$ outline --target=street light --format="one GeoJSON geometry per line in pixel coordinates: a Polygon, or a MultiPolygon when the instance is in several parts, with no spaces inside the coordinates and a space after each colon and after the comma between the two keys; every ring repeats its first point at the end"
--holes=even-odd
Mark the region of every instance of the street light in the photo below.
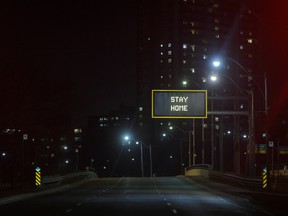
{"type": "MultiPolygon", "coordinates": [[[[180,172],[181,174],[185,174],[184,171],[184,167],[185,163],[183,161],[183,145],[182,138],[179,139],[180,145],[179,144],[180,150],[180,172]]],[[[174,139],[177,140],[172,134],[168,133],[162,133],[162,137],[165,138],[166,138],[168,134],[170,136],[174,139]]],[[[186,133],[186,131],[185,131],[180,128],[176,126],[175,127],[177,128],[182,132],[186,133]]],[[[169,126],[169,130],[173,130],[173,126],[169,126]]],[[[190,152],[188,152],[189,158],[190,161],[190,152]]],[[[190,139],[189,140],[189,147],[190,145],[190,139]]],[[[170,156],[170,159],[172,159],[172,156],[170,156]]],[[[190,138],[190,134],[189,137],[190,138]]]]}
{"type": "MultiPolygon", "coordinates": [[[[253,85],[250,91],[245,90],[250,96],[250,105],[249,126],[249,174],[251,175],[255,175],[255,122],[254,111],[255,113],[254,106],[254,87],[253,85]]],[[[246,74],[249,82],[253,79],[253,78],[247,70],[238,62],[235,59],[226,57],[225,59],[231,61],[241,68],[246,74]]],[[[266,73],[264,77],[265,93],[264,99],[265,101],[265,113],[267,116],[267,86],[266,73]]],[[[237,83],[229,77],[225,75],[221,74],[231,80],[234,85],[240,90],[244,90],[243,89],[239,87],[237,83]]],[[[221,65],[221,61],[217,60],[215,60],[214,62],[213,60],[213,65],[217,68],[221,65]]]]}
{"type": "MultiPolygon", "coordinates": [[[[127,141],[129,141],[131,138],[134,142],[135,140],[135,144],[138,145],[140,144],[140,148],[141,160],[141,176],[144,177],[144,168],[143,163],[144,165],[143,160],[143,143],[144,145],[146,144],[141,141],[136,141],[136,140],[132,138],[127,135],[123,137],[125,138],[124,139],[127,141]]],[[[149,145],[149,149],[150,161],[150,177],[152,177],[152,152],[151,145],[149,145]]]]}
{"type": "MultiPolygon", "coordinates": [[[[250,96],[249,100],[250,104],[250,109],[249,114],[250,112],[248,123],[249,121],[249,147],[248,151],[250,152],[249,157],[249,161],[252,165],[253,166],[248,166],[252,169],[254,167],[255,163],[255,155],[255,150],[253,151],[255,148],[254,137],[254,100],[253,91],[247,91],[246,89],[242,89],[232,78],[224,74],[218,74],[223,77],[224,77],[230,81],[238,90],[241,90],[248,93],[250,96]]],[[[235,128],[235,134],[236,140],[234,144],[234,159],[235,163],[234,166],[236,173],[240,172],[240,153],[239,149],[240,149],[238,137],[239,135],[239,128],[235,128]]],[[[221,120],[220,125],[220,130],[222,134],[220,138],[219,154],[219,161],[220,169],[222,172],[223,168],[223,124],[221,120]]],[[[216,82],[214,81],[218,80],[216,75],[212,74],[210,78],[210,80],[216,82]]],[[[239,115],[236,111],[233,115],[239,115]]],[[[249,174],[250,173],[254,172],[251,170],[249,170],[249,174]]],[[[239,123],[236,123],[237,127],[239,123]]]]}
{"type": "MultiPolygon", "coordinates": [[[[195,159],[195,136],[196,138],[195,129],[195,120],[193,117],[192,121],[192,125],[193,129],[192,131],[184,131],[180,128],[177,128],[180,130],[185,133],[189,133],[189,167],[191,167],[191,133],[193,136],[193,160],[192,165],[195,165],[196,162],[195,161],[196,157],[195,159]]],[[[202,160],[202,164],[204,164],[205,159],[204,161],[205,152],[204,148],[205,144],[204,137],[204,127],[205,123],[204,122],[204,118],[202,118],[202,160]]],[[[202,88],[198,83],[193,80],[188,80],[200,89],[202,89],[202,88]]],[[[185,87],[187,87],[188,83],[187,79],[185,79],[182,81],[182,85],[185,87]]]]}
{"type": "Polygon", "coordinates": [[[214,82],[217,80],[217,76],[214,74],[213,73],[210,77],[211,81],[214,82]]]}
{"type": "MultiPolygon", "coordinates": [[[[183,133],[188,133],[189,137],[189,145],[188,156],[189,159],[188,163],[190,168],[191,166],[191,152],[193,152],[193,158],[192,156],[193,162],[192,160],[192,165],[195,165],[196,156],[195,143],[195,121],[193,118],[193,130],[186,131],[179,127],[178,126],[170,126],[169,129],[172,130],[173,128],[174,127],[176,128],[183,133]],[[191,133],[193,136],[192,143],[191,141],[191,133]],[[192,144],[192,150],[191,147],[191,142],[192,144]]],[[[181,153],[182,155],[182,152],[181,153]]]]}
{"type": "MultiPolygon", "coordinates": [[[[140,149],[141,159],[141,175],[143,178],[144,174],[143,159],[143,149],[142,142],[140,142],[140,149]]],[[[130,137],[126,135],[124,138],[127,142],[128,141],[131,139],[130,137]]],[[[132,137],[132,139],[136,142],[134,143],[138,145],[139,143],[139,142],[135,141],[132,137]]]]}

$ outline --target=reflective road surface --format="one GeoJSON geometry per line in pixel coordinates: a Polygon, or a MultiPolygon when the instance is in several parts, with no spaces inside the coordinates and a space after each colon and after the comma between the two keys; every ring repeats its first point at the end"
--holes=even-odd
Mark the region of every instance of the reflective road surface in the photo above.
{"type": "Polygon", "coordinates": [[[100,178],[88,180],[76,185],[61,187],[57,189],[43,191],[12,199],[4,199],[0,200],[0,209],[1,215],[25,215],[56,216],[60,215],[75,216],[84,216],[88,215],[107,216],[113,215],[118,216],[149,216],[189,215],[193,216],[198,215],[204,216],[215,215],[230,215],[228,216],[239,215],[288,215],[288,212],[273,205],[269,206],[270,201],[261,202],[254,199],[244,190],[202,179],[182,177],[154,177],[134,178],[100,178]]]}

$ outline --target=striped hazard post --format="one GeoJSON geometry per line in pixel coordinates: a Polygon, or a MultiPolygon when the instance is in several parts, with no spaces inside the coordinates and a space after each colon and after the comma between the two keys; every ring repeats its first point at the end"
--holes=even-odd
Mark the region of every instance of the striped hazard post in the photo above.
{"type": "Polygon", "coordinates": [[[35,170],[35,184],[37,187],[41,186],[41,168],[40,167],[36,167],[35,170]]]}
{"type": "Polygon", "coordinates": [[[268,184],[267,179],[267,168],[266,165],[263,169],[262,174],[262,178],[263,182],[261,183],[263,183],[263,187],[264,189],[267,188],[268,185],[267,182],[268,184]]]}

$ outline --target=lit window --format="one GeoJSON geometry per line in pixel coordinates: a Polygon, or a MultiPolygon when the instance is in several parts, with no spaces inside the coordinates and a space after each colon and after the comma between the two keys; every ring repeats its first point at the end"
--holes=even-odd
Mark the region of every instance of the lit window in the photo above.
{"type": "Polygon", "coordinates": [[[163,44],[160,44],[160,47],[163,47],[163,44]]]}
{"type": "Polygon", "coordinates": [[[186,64],[186,60],[183,60],[183,64],[186,64]]]}
{"type": "Polygon", "coordinates": [[[190,69],[192,73],[195,73],[195,68],[192,68],[190,69]]]}
{"type": "Polygon", "coordinates": [[[80,128],[76,128],[75,130],[74,128],[74,133],[81,133],[82,131],[82,129],[80,128]]]}
{"type": "Polygon", "coordinates": [[[163,52],[161,52],[160,55],[163,55],[163,52]]]}
{"type": "Polygon", "coordinates": [[[218,39],[219,37],[220,39],[220,35],[218,33],[215,37],[218,39]]]}
{"type": "Polygon", "coordinates": [[[168,60],[168,63],[172,63],[172,59],[170,57],[168,60]]]}
{"type": "Polygon", "coordinates": [[[168,46],[169,48],[173,46],[172,45],[171,43],[168,43],[168,46]]]}
{"type": "Polygon", "coordinates": [[[251,44],[253,43],[253,40],[252,39],[248,39],[247,42],[251,44]]]}
{"type": "Polygon", "coordinates": [[[216,25],[214,29],[216,30],[214,31],[219,31],[219,27],[217,26],[216,25]]]}
{"type": "Polygon", "coordinates": [[[74,141],[77,142],[81,141],[81,137],[74,137],[74,141]]]}
{"type": "Polygon", "coordinates": [[[195,50],[195,45],[191,45],[191,48],[194,53],[195,50]]]}
{"type": "Polygon", "coordinates": [[[183,44],[183,49],[187,49],[187,44],[183,44]]]}
{"type": "Polygon", "coordinates": [[[243,50],[244,49],[243,45],[240,45],[240,50],[243,50]]]}
{"type": "Polygon", "coordinates": [[[168,55],[171,55],[172,53],[172,51],[168,51],[168,55]]]}
{"type": "Polygon", "coordinates": [[[143,111],[143,107],[139,107],[139,111],[142,112],[143,111]]]}

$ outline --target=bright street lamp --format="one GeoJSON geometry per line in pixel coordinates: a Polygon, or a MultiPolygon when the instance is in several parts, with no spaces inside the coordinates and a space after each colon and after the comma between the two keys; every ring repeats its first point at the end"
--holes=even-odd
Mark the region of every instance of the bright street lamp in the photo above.
{"type": "MultiPolygon", "coordinates": [[[[250,105],[249,125],[249,162],[248,160],[249,168],[249,174],[251,175],[255,175],[255,139],[254,135],[255,137],[254,112],[254,92],[253,85],[251,91],[246,90],[241,88],[233,79],[226,75],[223,74],[221,75],[229,79],[239,90],[243,90],[247,92],[250,96],[250,101],[249,99],[250,105]]],[[[235,60],[231,58],[224,58],[233,62],[238,66],[246,73],[248,80],[252,80],[252,76],[249,73],[240,63],[235,60]]],[[[221,64],[221,62],[219,61],[214,61],[213,64],[215,67],[219,67],[221,64]]],[[[266,93],[266,80],[265,82],[265,95],[266,93]]],[[[267,103],[266,100],[266,95],[265,97],[265,107],[267,103]]],[[[266,111],[266,106],[265,109],[266,111]]]]}
{"type": "MultiPolygon", "coordinates": [[[[141,173],[142,177],[144,177],[144,173],[143,158],[143,144],[146,145],[141,141],[136,141],[135,139],[131,138],[127,135],[125,137],[124,135],[124,140],[130,142],[130,139],[133,139],[134,140],[136,145],[139,145],[140,143],[140,147],[141,161],[141,173]]],[[[152,177],[152,154],[151,145],[149,145],[150,162],[150,177],[152,177]]]]}
{"type": "MultiPolygon", "coordinates": [[[[140,150],[141,158],[141,173],[142,177],[144,177],[144,173],[143,160],[143,149],[142,142],[140,142],[140,150]]],[[[124,140],[127,141],[129,141],[131,139],[127,134],[125,137],[124,135],[124,140]]],[[[137,145],[139,142],[137,141],[136,141],[132,138],[135,142],[137,145]]]]}
{"type": "Polygon", "coordinates": [[[214,60],[212,63],[215,68],[216,66],[216,68],[220,66],[221,64],[222,63],[218,60],[214,60]]]}
{"type": "Polygon", "coordinates": [[[210,80],[214,82],[217,80],[217,76],[214,74],[213,73],[210,77],[210,80]]]}
{"type": "MultiPolygon", "coordinates": [[[[190,168],[191,166],[196,164],[196,158],[195,141],[195,122],[194,118],[192,123],[193,125],[193,130],[187,131],[186,131],[181,128],[177,126],[174,126],[176,128],[182,132],[183,133],[188,133],[189,137],[189,144],[188,157],[189,159],[188,163],[190,168]],[[191,147],[191,134],[193,135],[192,146],[192,150],[191,147]],[[193,151],[192,163],[191,165],[191,154],[193,151]]],[[[168,128],[171,130],[173,130],[173,126],[168,126],[170,127],[168,128]]],[[[164,137],[164,134],[163,135],[164,137]]],[[[166,134],[165,135],[166,137],[166,134]]]]}

